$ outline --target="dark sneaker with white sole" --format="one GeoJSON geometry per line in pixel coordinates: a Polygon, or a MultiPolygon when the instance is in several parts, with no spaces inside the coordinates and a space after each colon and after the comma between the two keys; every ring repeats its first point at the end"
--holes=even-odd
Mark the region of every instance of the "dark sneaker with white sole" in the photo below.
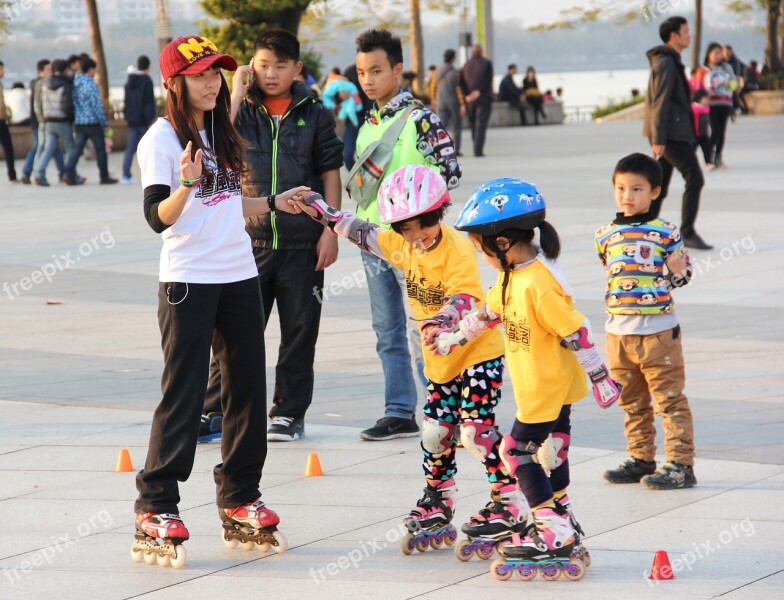
{"type": "Polygon", "coordinates": [[[641,482],[649,488],[659,490],[669,490],[693,487],[697,485],[697,481],[691,466],[667,462],[653,474],[643,477],[641,482]]]}
{"type": "Polygon", "coordinates": [[[630,458],[619,466],[618,468],[609,470],[604,473],[604,478],[611,483],[618,483],[622,484],[629,483],[638,483],[644,476],[656,473],[656,461],[645,461],[635,458],[630,458]]]}
{"type": "Polygon", "coordinates": [[[297,419],[289,417],[279,416],[274,416],[267,431],[267,441],[273,441],[288,442],[297,440],[304,436],[304,419],[297,419]]]}
{"type": "Polygon", "coordinates": [[[220,441],[222,433],[222,422],[223,414],[220,412],[210,412],[202,415],[198,439],[196,441],[200,443],[216,441],[220,441]]]}
{"type": "Polygon", "coordinates": [[[367,441],[381,441],[399,438],[415,437],[419,436],[420,430],[414,418],[408,419],[392,416],[388,416],[378,420],[375,426],[365,430],[360,433],[360,438],[367,441]]]}

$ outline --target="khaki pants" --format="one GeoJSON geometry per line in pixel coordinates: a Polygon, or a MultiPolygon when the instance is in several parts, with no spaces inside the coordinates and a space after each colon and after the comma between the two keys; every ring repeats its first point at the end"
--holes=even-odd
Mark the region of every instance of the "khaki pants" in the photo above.
{"type": "Polygon", "coordinates": [[[625,432],[630,456],[645,461],[653,461],[656,450],[655,441],[654,412],[661,416],[665,437],[665,455],[667,461],[692,466],[694,462],[694,436],[693,421],[687,398],[683,393],[685,382],[685,371],[679,327],[651,335],[619,335],[607,334],[606,349],[612,377],[624,386],[618,403],[625,412],[625,432]]]}

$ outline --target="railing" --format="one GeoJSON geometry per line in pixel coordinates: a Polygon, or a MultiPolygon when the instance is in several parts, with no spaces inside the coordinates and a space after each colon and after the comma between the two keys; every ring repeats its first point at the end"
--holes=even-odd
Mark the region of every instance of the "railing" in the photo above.
{"type": "Polygon", "coordinates": [[[576,124],[593,122],[592,113],[596,110],[596,106],[586,105],[576,105],[568,106],[568,105],[564,107],[565,115],[564,124],[576,124]]]}

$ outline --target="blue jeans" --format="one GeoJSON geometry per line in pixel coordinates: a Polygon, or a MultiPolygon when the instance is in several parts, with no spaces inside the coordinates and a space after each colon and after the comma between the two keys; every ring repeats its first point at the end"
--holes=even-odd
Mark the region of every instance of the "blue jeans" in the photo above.
{"type": "MultiPolygon", "coordinates": [[[[44,133],[44,128],[40,127],[41,134],[39,136],[39,127],[35,127],[31,129],[32,133],[32,146],[26,157],[22,171],[23,175],[30,177],[32,174],[36,156],[38,152],[40,138],[44,133]]],[[[53,156],[59,173],[61,175],[65,173],[64,158],[59,146],[53,156]]]]}
{"type": "Polygon", "coordinates": [[[42,180],[46,181],[46,169],[50,160],[54,155],[58,148],[63,155],[67,156],[73,146],[73,128],[71,122],[48,122],[44,124],[45,138],[45,142],[43,150],[34,167],[38,177],[42,180]]]}
{"type": "Polygon", "coordinates": [[[128,140],[123,159],[123,177],[131,178],[131,170],[133,158],[138,146],[140,140],[148,128],[144,126],[128,126],[128,140]]]}
{"type": "MultiPolygon", "coordinates": [[[[419,394],[412,366],[412,355],[420,354],[416,363],[416,377],[424,386],[423,364],[420,351],[415,354],[414,350],[419,347],[419,334],[411,340],[403,290],[404,281],[402,272],[394,268],[386,261],[364,251],[361,255],[366,274],[370,299],[372,325],[377,337],[377,352],[382,364],[384,375],[385,403],[385,415],[410,419],[416,414],[419,394]]],[[[412,322],[412,329],[416,329],[416,323],[412,322]]]]}
{"type": "Polygon", "coordinates": [[[89,125],[75,125],[76,138],[72,148],[67,157],[66,169],[66,173],[75,180],[77,178],[76,167],[88,139],[92,141],[96,154],[96,160],[99,171],[100,181],[105,181],[109,178],[107,154],[105,148],[104,134],[103,127],[97,124],[89,125]]]}

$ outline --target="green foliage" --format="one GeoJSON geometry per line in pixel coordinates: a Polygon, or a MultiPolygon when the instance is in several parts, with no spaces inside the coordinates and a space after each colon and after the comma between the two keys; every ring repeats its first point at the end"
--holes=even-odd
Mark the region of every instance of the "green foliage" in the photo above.
{"type": "Polygon", "coordinates": [[[247,64],[252,56],[253,44],[256,37],[265,30],[275,28],[284,28],[297,35],[303,13],[312,0],[200,0],[200,5],[212,19],[200,21],[198,24],[203,35],[215,43],[221,52],[231,54],[242,64],[247,64]]]}
{"type": "Polygon", "coordinates": [[[594,111],[592,113],[592,119],[597,119],[641,103],[645,101],[645,97],[642,95],[638,95],[638,96],[619,102],[610,101],[608,105],[603,107],[599,107],[594,111]]]}

